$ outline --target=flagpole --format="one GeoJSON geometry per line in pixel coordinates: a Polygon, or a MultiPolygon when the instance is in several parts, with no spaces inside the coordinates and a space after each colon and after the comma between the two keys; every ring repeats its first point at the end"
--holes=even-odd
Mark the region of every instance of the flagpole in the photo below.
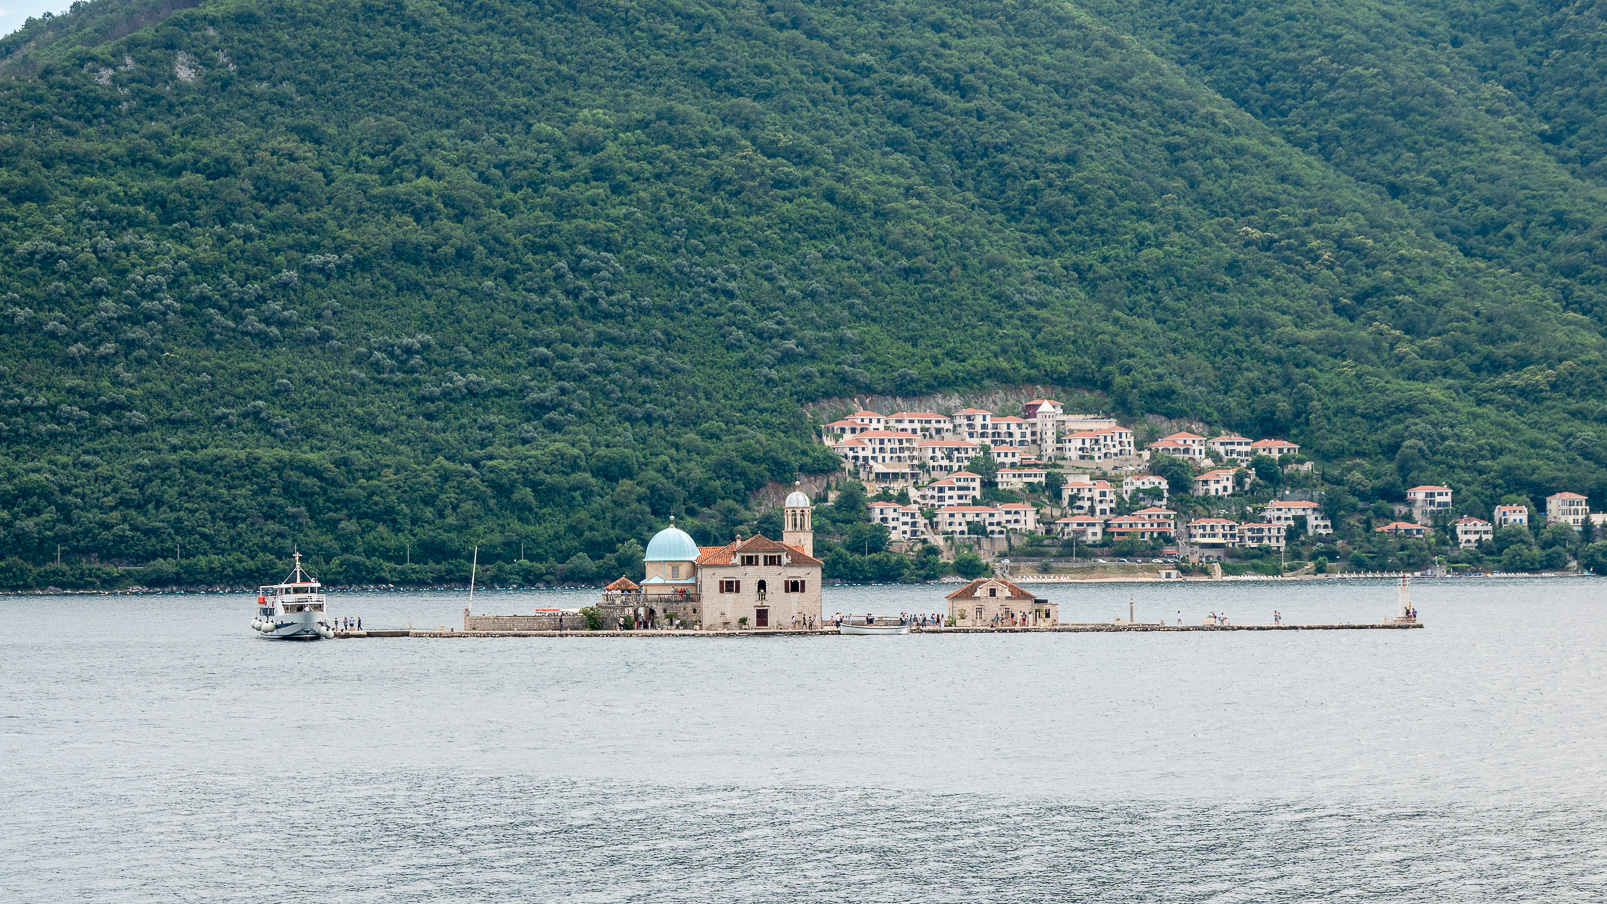
{"type": "Polygon", "coordinates": [[[478,549],[476,545],[474,552],[473,564],[471,570],[471,579],[469,591],[469,606],[472,610],[473,595],[474,596],[475,579],[477,572],[477,567],[478,549]]]}

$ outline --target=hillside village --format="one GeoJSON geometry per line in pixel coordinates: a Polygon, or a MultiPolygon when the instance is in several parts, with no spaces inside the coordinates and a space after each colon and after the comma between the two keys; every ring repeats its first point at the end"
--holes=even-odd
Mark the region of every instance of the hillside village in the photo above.
{"type": "Polygon", "coordinates": [[[1270,574],[1289,566],[1320,571],[1442,566],[1454,570],[1532,570],[1567,567],[1578,550],[1600,534],[1607,513],[1592,513],[1584,495],[1559,491],[1533,511],[1527,501],[1505,500],[1484,513],[1458,508],[1452,487],[1425,484],[1405,490],[1404,499],[1343,512],[1344,491],[1329,494],[1321,471],[1296,443],[1280,438],[1178,431],[1140,441],[1134,429],[1104,415],[1068,413],[1058,400],[1035,399],[1023,404],[1018,415],[968,407],[952,412],[859,410],[819,426],[819,438],[841,458],[843,469],[866,488],[868,520],[886,528],[888,543],[907,550],[925,543],[952,551],[967,548],[986,556],[1034,554],[1133,557],[1148,556],[1270,574]]]}

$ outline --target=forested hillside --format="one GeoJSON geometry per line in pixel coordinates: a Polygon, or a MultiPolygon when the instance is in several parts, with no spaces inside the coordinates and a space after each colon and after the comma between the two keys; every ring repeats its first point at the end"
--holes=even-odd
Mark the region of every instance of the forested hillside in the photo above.
{"type": "Polygon", "coordinates": [[[1214,13],[1200,3],[682,1],[595,3],[290,0],[121,3],[103,0],[0,41],[0,571],[0,584],[94,584],[113,579],[92,563],[143,565],[142,584],[259,580],[297,543],[335,581],[430,581],[457,577],[471,545],[512,581],[585,580],[634,568],[640,542],[671,513],[704,543],[754,523],[751,494],[768,483],[835,468],[799,406],[862,392],[912,394],[1038,382],[1086,388],[1122,416],[1186,417],[1295,440],[1386,496],[1417,480],[1453,481],[1470,501],[1565,488],[1607,495],[1603,269],[1599,27],[1573,7],[1519,33],[1492,34],[1496,4],[1306,4],[1214,13]]]}

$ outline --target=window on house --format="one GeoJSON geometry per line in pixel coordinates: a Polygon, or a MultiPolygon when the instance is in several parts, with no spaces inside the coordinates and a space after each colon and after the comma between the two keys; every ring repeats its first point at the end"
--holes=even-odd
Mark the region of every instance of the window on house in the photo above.
{"type": "Polygon", "coordinates": [[[989,597],[997,597],[997,587],[988,587],[988,593],[989,597]]]}
{"type": "Polygon", "coordinates": [[[782,563],[782,558],[780,554],[766,554],[764,557],[764,564],[767,566],[780,566],[782,563]]]}
{"type": "Polygon", "coordinates": [[[801,593],[805,592],[806,582],[802,579],[786,579],[784,587],[786,593],[801,593]]]}
{"type": "Polygon", "coordinates": [[[677,565],[672,565],[670,568],[670,576],[672,580],[679,579],[681,576],[681,566],[677,565]]]}
{"type": "Polygon", "coordinates": [[[757,555],[741,555],[741,564],[745,566],[752,566],[758,564],[759,558],[757,555]]]}
{"type": "Polygon", "coordinates": [[[736,593],[740,592],[740,581],[733,579],[722,579],[719,583],[719,591],[722,593],[736,593]]]}

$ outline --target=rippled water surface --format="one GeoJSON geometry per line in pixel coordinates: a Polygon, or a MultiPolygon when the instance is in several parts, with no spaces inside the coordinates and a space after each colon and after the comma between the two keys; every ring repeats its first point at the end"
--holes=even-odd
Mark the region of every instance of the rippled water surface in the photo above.
{"type": "MultiPolygon", "coordinates": [[[[272,643],[253,637],[246,595],[5,597],[0,609],[0,901],[1171,901],[1607,901],[1607,580],[1422,581],[1413,588],[1425,631],[681,639],[414,639],[272,643]]],[[[1193,622],[1214,609],[1238,623],[1267,621],[1275,607],[1294,623],[1381,621],[1394,605],[1388,583],[1264,583],[1175,586],[1095,585],[1043,587],[1069,622],[1125,618],[1130,596],[1140,619],[1193,622]]],[[[463,593],[334,594],[331,608],[375,624],[450,625],[461,622],[463,593]]],[[[936,611],[948,587],[828,589],[827,611],[936,611]]],[[[492,592],[477,596],[476,611],[505,612],[591,600],[593,594],[492,592]]]]}

